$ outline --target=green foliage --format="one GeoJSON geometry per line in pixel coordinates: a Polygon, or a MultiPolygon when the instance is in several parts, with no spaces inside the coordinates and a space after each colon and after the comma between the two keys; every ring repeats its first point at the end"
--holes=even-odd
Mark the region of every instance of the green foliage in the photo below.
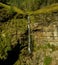
{"type": "Polygon", "coordinates": [[[9,36],[4,34],[0,34],[0,58],[3,59],[3,58],[6,59],[7,57],[7,51],[11,50],[10,39],[12,38],[9,36]]]}
{"type": "Polygon", "coordinates": [[[54,50],[55,52],[55,45],[50,45],[49,43],[47,44],[48,48],[51,48],[53,52],[54,50]]]}
{"type": "Polygon", "coordinates": [[[50,65],[50,64],[52,60],[53,59],[49,56],[46,56],[44,59],[44,65],[50,65]]]}
{"type": "MultiPolygon", "coordinates": [[[[27,23],[26,19],[17,19],[15,15],[14,18],[10,18],[12,17],[14,12],[17,11],[17,9],[18,8],[14,8],[10,6],[9,8],[7,5],[3,6],[5,5],[1,3],[0,5],[4,7],[4,8],[1,9],[0,21],[4,20],[3,21],[5,22],[1,22],[1,26],[0,29],[1,27],[0,36],[0,59],[6,59],[8,54],[7,55],[7,51],[11,50],[11,45],[15,45],[16,41],[17,41],[16,37],[17,36],[17,38],[19,38],[20,34],[22,34],[26,31],[27,27],[27,23]],[[16,35],[16,31],[19,35],[18,37],[18,35],[16,35]],[[6,22],[5,19],[8,19],[6,22]],[[11,35],[14,34],[14,36],[11,35]],[[5,9],[5,7],[6,7],[6,8],[5,9]],[[15,10],[14,11],[14,9],[15,9],[15,10]]],[[[20,13],[20,10],[18,10],[19,13],[20,13]]],[[[19,16],[18,12],[17,15],[19,16]]]]}

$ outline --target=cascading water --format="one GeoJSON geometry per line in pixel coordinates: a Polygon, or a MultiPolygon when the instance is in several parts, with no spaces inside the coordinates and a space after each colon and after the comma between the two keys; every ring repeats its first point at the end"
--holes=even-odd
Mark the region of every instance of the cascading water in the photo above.
{"type": "Polygon", "coordinates": [[[28,16],[27,20],[28,18],[28,50],[30,54],[31,52],[31,42],[30,31],[30,16],[28,16]]]}

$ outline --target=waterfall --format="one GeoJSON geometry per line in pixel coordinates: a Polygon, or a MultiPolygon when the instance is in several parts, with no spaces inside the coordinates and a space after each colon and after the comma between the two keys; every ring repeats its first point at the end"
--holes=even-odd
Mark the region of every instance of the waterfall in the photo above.
{"type": "Polygon", "coordinates": [[[28,18],[28,50],[30,54],[31,52],[31,42],[30,31],[30,16],[28,16],[27,20],[28,18]]]}

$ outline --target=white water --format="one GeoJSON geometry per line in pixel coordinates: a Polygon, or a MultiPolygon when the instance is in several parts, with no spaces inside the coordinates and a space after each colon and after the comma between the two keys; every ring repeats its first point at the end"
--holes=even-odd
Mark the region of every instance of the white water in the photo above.
{"type": "Polygon", "coordinates": [[[30,32],[30,16],[28,16],[28,50],[30,54],[31,52],[31,47],[30,49],[31,45],[31,41],[30,32]]]}

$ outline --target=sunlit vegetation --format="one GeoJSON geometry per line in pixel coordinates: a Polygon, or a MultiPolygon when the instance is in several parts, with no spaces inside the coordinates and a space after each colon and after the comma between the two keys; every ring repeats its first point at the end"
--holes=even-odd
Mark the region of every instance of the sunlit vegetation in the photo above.
{"type": "Polygon", "coordinates": [[[11,41],[10,43],[11,37],[9,35],[5,34],[0,34],[0,58],[3,59],[3,58],[6,59],[8,54],[7,55],[7,51],[11,50],[11,44],[10,46],[11,41]]]}
{"type": "Polygon", "coordinates": [[[50,65],[50,64],[52,60],[52,58],[48,56],[47,55],[44,59],[44,65],[50,65]]]}

